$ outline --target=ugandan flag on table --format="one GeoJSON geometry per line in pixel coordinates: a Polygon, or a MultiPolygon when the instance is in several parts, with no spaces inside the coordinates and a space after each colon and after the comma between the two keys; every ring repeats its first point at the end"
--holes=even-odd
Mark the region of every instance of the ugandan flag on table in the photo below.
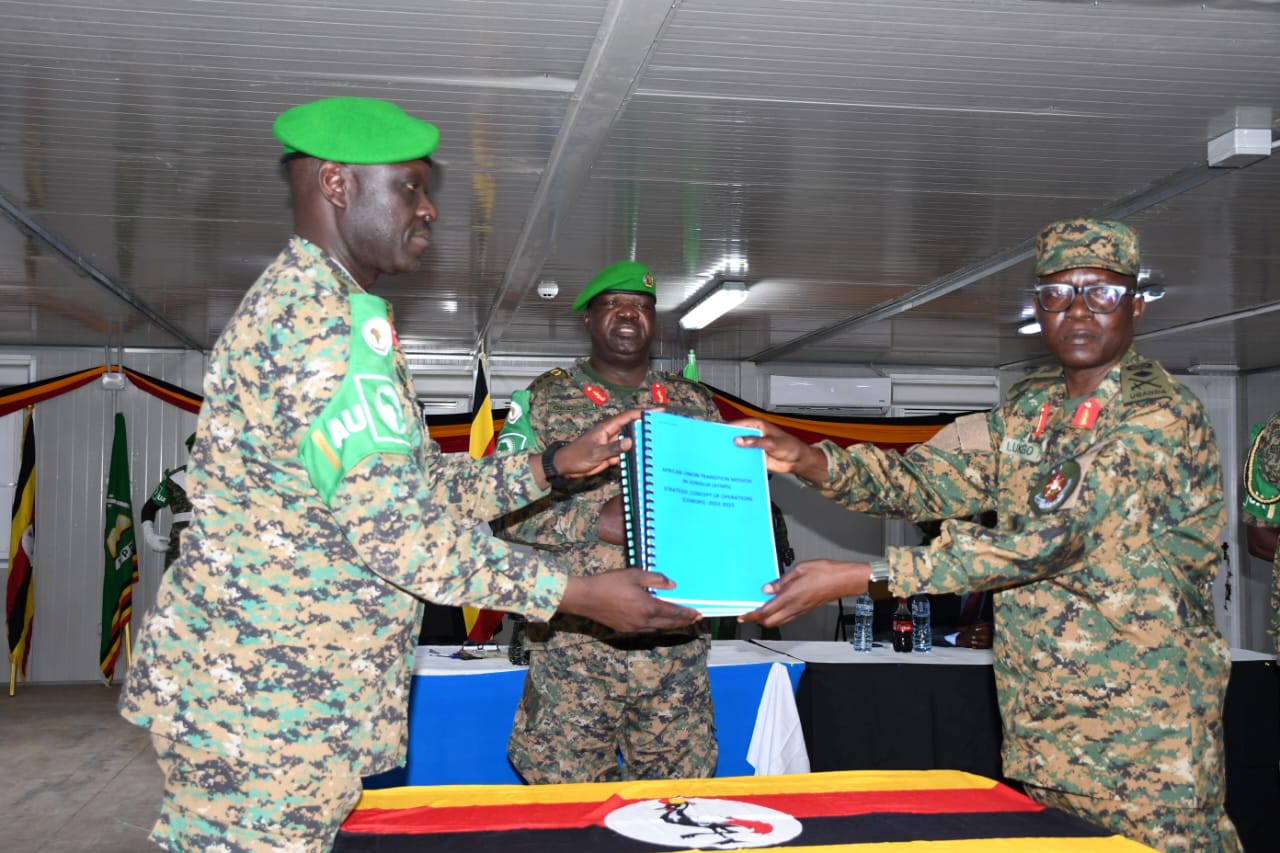
{"type": "Polygon", "coordinates": [[[951,853],[1137,853],[1150,849],[1053,809],[1044,808],[1004,785],[976,775],[955,771],[843,771],[794,775],[535,786],[433,786],[366,791],[338,835],[334,853],[403,853],[428,849],[438,853],[484,850],[518,850],[524,853],[579,853],[598,850],[614,853],[669,853],[674,850],[770,848],[794,851],[864,850],[877,853],[935,850],[951,853]]]}

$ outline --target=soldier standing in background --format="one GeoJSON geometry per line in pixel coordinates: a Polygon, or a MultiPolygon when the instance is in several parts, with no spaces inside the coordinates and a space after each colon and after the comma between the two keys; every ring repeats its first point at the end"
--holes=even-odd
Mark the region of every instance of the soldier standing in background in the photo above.
{"type": "MultiPolygon", "coordinates": [[[[717,749],[707,667],[709,636],[692,627],[644,636],[615,631],[589,618],[558,613],[549,623],[529,623],[524,641],[530,664],[510,737],[508,755],[516,769],[530,783],[587,782],[634,779],[707,777],[716,771],[717,749]]],[[[674,374],[649,369],[656,306],[654,277],[642,264],[623,260],[600,271],[576,298],[572,309],[582,312],[591,343],[590,355],[566,369],[552,369],[516,395],[497,447],[502,452],[554,446],[604,417],[635,408],[662,408],[671,413],[707,420],[722,420],[707,388],[674,374]]],[[[575,575],[590,576],[624,561],[621,503],[617,469],[570,483],[553,483],[553,493],[495,524],[497,535],[551,553],[575,575]]]]}
{"type": "MultiPolygon", "coordinates": [[[[180,552],[180,536],[191,521],[193,508],[186,492],[186,464],[165,472],[161,481],[153,491],[140,511],[142,532],[147,545],[154,550],[164,552],[163,569],[168,570],[180,552]],[[168,535],[160,535],[155,531],[154,522],[161,508],[168,508],[172,514],[168,535]]],[[[184,442],[190,455],[195,436],[193,432],[184,442]]]]}
{"type": "Polygon", "coordinates": [[[387,302],[366,292],[381,274],[411,272],[426,249],[436,210],[427,194],[438,130],[382,100],[332,97],[287,110],[274,122],[292,197],[294,235],[245,296],[211,352],[189,474],[190,495],[196,510],[177,562],[166,572],[144,624],[120,706],[126,719],[150,730],[166,790],[152,841],[173,851],[326,851],[361,794],[363,777],[403,765],[411,665],[423,599],[519,612],[544,620],[559,608],[630,631],[688,626],[697,613],[657,601],[645,587],[672,587],[662,576],[628,569],[583,579],[478,531],[477,525],[546,495],[549,478],[587,476],[606,469],[624,447],[617,435],[634,413],[604,422],[570,444],[538,456],[445,457],[424,432],[387,302]]]}
{"type": "Polygon", "coordinates": [[[777,625],[826,601],[865,592],[872,581],[886,581],[893,595],[1004,588],[995,594],[994,668],[1004,729],[1003,772],[1025,783],[1030,797],[1166,852],[1238,851],[1241,843],[1225,811],[1222,709],[1230,665],[1229,649],[1214,620],[1212,590],[1224,513],[1219,461],[1209,419],[1199,400],[1160,366],[1130,349],[1145,303],[1136,289],[1139,260],[1137,235],[1120,222],[1082,219],[1055,223],[1041,231],[1036,240],[1036,317],[1056,366],[1032,373],[1013,386],[1005,403],[990,412],[965,416],[902,456],[863,443],[844,450],[833,444],[807,445],[768,424],[750,420],[765,436],[738,438],[739,444],[764,448],[771,470],[794,472],[852,510],[908,518],[958,518],[996,509],[997,528],[951,520],[928,547],[887,548],[886,559],[868,564],[819,560],[802,563],[768,589],[777,597],[744,619],[777,625]]]}

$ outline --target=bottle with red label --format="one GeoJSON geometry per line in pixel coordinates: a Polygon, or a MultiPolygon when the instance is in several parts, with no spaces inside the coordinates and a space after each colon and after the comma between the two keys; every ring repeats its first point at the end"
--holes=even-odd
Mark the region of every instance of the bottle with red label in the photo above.
{"type": "Polygon", "coordinates": [[[892,621],[893,648],[895,652],[911,652],[913,648],[913,632],[912,615],[908,598],[900,596],[892,621]]]}

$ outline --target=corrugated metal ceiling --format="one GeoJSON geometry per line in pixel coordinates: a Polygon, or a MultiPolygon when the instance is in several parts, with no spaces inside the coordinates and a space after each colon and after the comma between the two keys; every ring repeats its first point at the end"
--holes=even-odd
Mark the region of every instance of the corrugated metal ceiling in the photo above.
{"type": "Polygon", "coordinates": [[[568,303],[597,268],[629,256],[653,267],[660,285],[660,356],[696,346],[702,359],[986,368],[1026,363],[1044,354],[1037,340],[1016,335],[1031,282],[1026,240],[1047,220],[1085,213],[1123,214],[1142,231],[1145,263],[1169,293],[1143,317],[1141,348],[1176,369],[1207,363],[1254,370],[1280,366],[1280,351],[1267,336],[1280,303],[1280,167],[1275,156],[1243,169],[1209,169],[1204,162],[1212,124],[1238,107],[1267,108],[1280,118],[1280,5],[1273,2],[831,2],[743,0],[520,2],[429,0],[383,2],[0,2],[0,198],[11,219],[0,227],[0,346],[209,347],[247,286],[281,246],[291,227],[269,123],[283,108],[316,97],[343,93],[386,97],[441,126],[444,171],[434,243],[418,272],[386,280],[376,290],[395,304],[400,338],[418,353],[470,355],[483,341],[493,356],[566,356],[585,352],[586,338],[568,303]],[[680,331],[677,314],[734,260],[746,261],[750,300],[698,334],[680,331]],[[534,289],[543,278],[559,282],[559,298],[540,300],[534,289]],[[102,281],[86,276],[75,261],[101,272],[102,281]]]}

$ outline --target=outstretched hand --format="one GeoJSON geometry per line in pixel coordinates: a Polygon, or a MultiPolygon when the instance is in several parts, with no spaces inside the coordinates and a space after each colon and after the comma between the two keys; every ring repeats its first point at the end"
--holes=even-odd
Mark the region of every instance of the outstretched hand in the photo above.
{"type": "Polygon", "coordinates": [[[785,623],[821,605],[839,598],[868,592],[870,577],[870,564],[818,559],[798,563],[777,580],[765,586],[764,591],[775,596],[759,608],[739,617],[739,622],[755,622],[764,627],[774,627],[785,623]]]}
{"type": "Polygon", "coordinates": [[[740,436],[734,439],[736,444],[743,447],[757,447],[764,451],[767,470],[778,473],[794,473],[811,482],[820,483],[827,478],[827,459],[822,450],[806,443],[769,422],[759,419],[745,419],[732,422],[732,425],[756,429],[762,432],[761,436],[740,436]]]}
{"type": "Polygon", "coordinates": [[[676,585],[661,574],[634,569],[621,569],[590,576],[571,576],[559,609],[563,612],[588,617],[623,633],[643,632],[684,627],[693,624],[701,617],[697,611],[660,600],[650,593],[649,589],[672,589],[676,585]]]}
{"type": "Polygon", "coordinates": [[[560,449],[555,456],[555,467],[563,477],[578,478],[594,475],[617,463],[621,452],[630,448],[632,442],[622,434],[627,425],[642,415],[643,409],[632,409],[603,420],[560,449]]]}

